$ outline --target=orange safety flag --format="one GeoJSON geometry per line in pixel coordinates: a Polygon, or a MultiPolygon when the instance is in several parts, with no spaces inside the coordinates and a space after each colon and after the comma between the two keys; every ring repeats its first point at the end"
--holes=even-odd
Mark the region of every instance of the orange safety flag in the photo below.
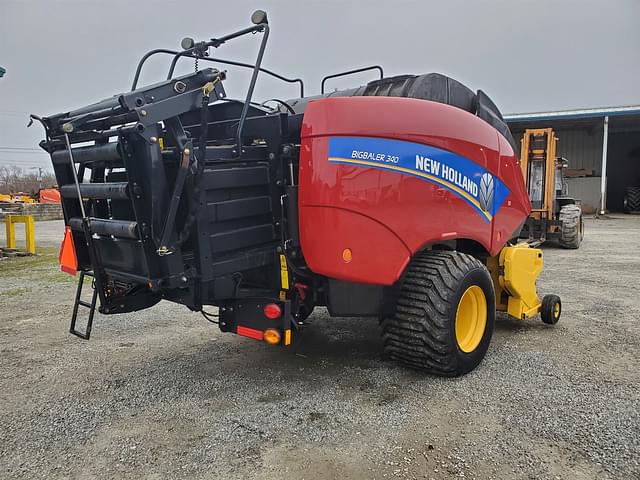
{"type": "Polygon", "coordinates": [[[62,271],[75,276],[78,265],[72,231],[70,227],[66,225],[64,234],[64,238],[61,245],[59,257],[59,261],[61,270],[62,271]]]}

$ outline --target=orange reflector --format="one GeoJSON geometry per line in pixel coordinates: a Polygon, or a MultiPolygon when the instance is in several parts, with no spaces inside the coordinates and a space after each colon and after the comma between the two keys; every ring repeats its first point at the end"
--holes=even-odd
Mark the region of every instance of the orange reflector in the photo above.
{"type": "Polygon", "coordinates": [[[72,231],[70,227],[66,225],[63,239],[60,250],[59,259],[60,267],[62,271],[75,276],[78,265],[72,231]]]}
{"type": "Polygon", "coordinates": [[[246,327],[241,326],[237,326],[237,334],[243,336],[251,338],[258,340],[262,340],[263,338],[263,333],[262,331],[246,327]]]}
{"type": "Polygon", "coordinates": [[[347,248],[343,250],[342,254],[342,258],[345,263],[350,263],[352,260],[352,253],[351,249],[347,248]]]}
{"type": "Polygon", "coordinates": [[[263,338],[266,343],[273,345],[275,345],[279,343],[281,338],[280,332],[278,330],[270,328],[270,329],[265,330],[264,333],[263,338]]]}
{"type": "Polygon", "coordinates": [[[270,304],[265,305],[263,309],[264,315],[269,319],[274,320],[280,318],[282,314],[282,311],[279,305],[274,303],[270,303],[270,304]]]}
{"type": "Polygon", "coordinates": [[[284,344],[288,346],[289,345],[291,344],[291,329],[286,329],[285,332],[285,339],[284,344]]]}

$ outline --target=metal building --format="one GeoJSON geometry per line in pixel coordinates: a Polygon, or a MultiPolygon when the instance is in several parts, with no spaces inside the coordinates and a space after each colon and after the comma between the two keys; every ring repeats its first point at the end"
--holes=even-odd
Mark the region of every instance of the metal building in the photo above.
{"type": "Polygon", "coordinates": [[[623,208],[623,199],[625,187],[640,186],[640,105],[629,106],[565,111],[513,114],[504,116],[517,142],[521,140],[524,130],[528,128],[553,128],[559,138],[557,146],[557,155],[567,158],[573,177],[567,179],[571,196],[581,198],[584,212],[621,212],[623,208]]]}

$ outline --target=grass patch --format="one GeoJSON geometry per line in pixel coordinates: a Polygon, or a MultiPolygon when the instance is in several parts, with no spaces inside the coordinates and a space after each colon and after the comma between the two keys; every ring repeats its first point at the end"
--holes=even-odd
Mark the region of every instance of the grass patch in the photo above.
{"type": "Polygon", "coordinates": [[[42,247],[37,249],[37,255],[24,257],[10,257],[0,261],[0,276],[5,275],[20,275],[25,273],[29,273],[34,270],[53,269],[57,268],[58,262],[58,248],[54,247],[42,247]]]}
{"type": "Polygon", "coordinates": [[[59,271],[58,272],[49,274],[40,278],[50,282],[61,283],[76,284],[78,280],[76,279],[79,277],[75,277],[63,272],[59,271]]]}
{"type": "Polygon", "coordinates": [[[11,289],[0,291],[0,298],[12,298],[20,296],[30,292],[30,288],[15,288],[11,289]]]}

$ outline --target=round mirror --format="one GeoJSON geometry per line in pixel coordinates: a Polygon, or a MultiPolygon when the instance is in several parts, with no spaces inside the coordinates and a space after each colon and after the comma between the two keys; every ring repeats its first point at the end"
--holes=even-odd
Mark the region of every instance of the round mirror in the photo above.
{"type": "Polygon", "coordinates": [[[265,23],[268,23],[267,17],[267,13],[265,11],[261,10],[257,10],[252,14],[251,19],[252,23],[257,25],[265,23]]]}
{"type": "Polygon", "coordinates": [[[183,38],[181,42],[181,46],[183,50],[187,50],[193,48],[195,44],[195,42],[193,38],[187,37],[183,38]]]}

